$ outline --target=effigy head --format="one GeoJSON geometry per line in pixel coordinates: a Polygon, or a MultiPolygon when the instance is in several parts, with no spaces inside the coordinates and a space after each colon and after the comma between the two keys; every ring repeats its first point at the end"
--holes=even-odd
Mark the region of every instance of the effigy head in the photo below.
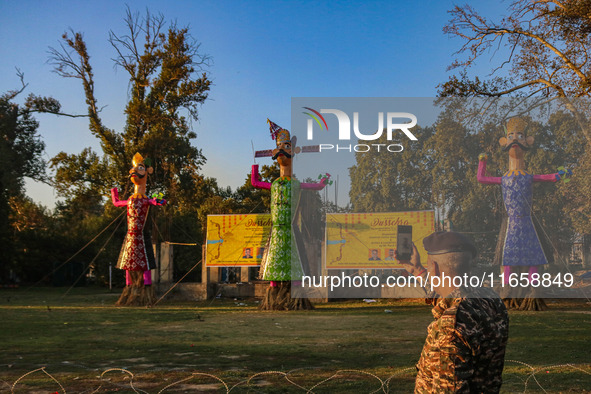
{"type": "Polygon", "coordinates": [[[267,121],[270,127],[271,136],[276,142],[276,148],[273,150],[273,154],[272,158],[277,160],[280,166],[290,165],[293,156],[292,145],[292,139],[288,130],[282,128],[273,122],[268,119],[267,121]]]}
{"type": "Polygon", "coordinates": [[[129,177],[134,185],[146,185],[147,179],[147,174],[153,174],[153,168],[149,166],[146,166],[144,158],[138,153],[133,156],[132,163],[133,167],[129,170],[129,177]]]}
{"type": "Polygon", "coordinates": [[[534,136],[526,136],[527,126],[527,121],[520,117],[512,117],[507,123],[505,128],[506,132],[506,136],[500,138],[499,143],[504,151],[509,153],[509,157],[522,158],[524,154],[533,144],[534,140],[534,136]]]}

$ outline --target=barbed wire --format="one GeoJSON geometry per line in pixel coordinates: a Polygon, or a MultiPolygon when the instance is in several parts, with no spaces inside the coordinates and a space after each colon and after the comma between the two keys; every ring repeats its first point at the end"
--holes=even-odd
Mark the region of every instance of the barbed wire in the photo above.
{"type": "Polygon", "coordinates": [[[64,393],[66,392],[66,391],[62,384],[54,377],[45,370],[46,367],[42,367],[28,372],[23,375],[18,379],[14,383],[11,388],[11,392],[14,392],[14,389],[19,382],[21,380],[27,376],[39,371],[43,372],[45,374],[58,384],[64,393]]]}
{"type": "MultiPolygon", "coordinates": [[[[355,377],[362,379],[370,377],[376,380],[380,387],[367,393],[370,394],[382,393],[387,394],[391,392],[390,384],[393,382],[393,378],[407,375],[409,379],[417,373],[415,367],[406,367],[398,370],[384,379],[372,372],[356,369],[347,369],[337,370],[328,377],[319,381],[308,388],[294,381],[293,376],[296,372],[307,370],[325,371],[321,368],[308,367],[295,369],[287,372],[273,370],[254,373],[247,378],[232,385],[215,374],[203,372],[193,372],[188,376],[173,382],[156,392],[160,394],[173,387],[197,378],[209,378],[218,382],[220,391],[228,394],[240,386],[253,387],[259,386],[252,380],[271,375],[277,375],[293,387],[301,390],[307,394],[314,394],[316,389],[322,386],[326,387],[327,383],[345,379],[350,380],[355,377]]],[[[565,364],[560,364],[535,367],[527,363],[517,360],[507,359],[504,364],[513,363],[525,367],[530,370],[523,375],[523,393],[528,392],[528,384],[532,379],[539,389],[545,392],[553,388],[543,386],[537,378],[536,374],[542,371],[548,373],[551,369],[560,371],[569,370],[575,370],[587,375],[591,375],[591,363],[565,364]]],[[[93,394],[104,388],[106,380],[104,376],[115,371],[128,375],[129,380],[125,385],[115,382],[109,381],[109,384],[122,388],[127,388],[136,393],[150,394],[149,392],[138,388],[135,374],[126,368],[109,368],[101,373],[99,377],[99,386],[89,393],[93,394]]],[[[10,387],[10,392],[14,393],[18,385],[25,386],[22,380],[36,373],[42,372],[60,387],[61,393],[67,393],[66,389],[62,383],[46,370],[47,365],[27,372],[20,376],[11,386],[8,382],[3,383],[10,387]]],[[[513,376],[519,374],[515,372],[505,372],[513,376]]],[[[51,394],[59,394],[60,391],[55,391],[51,394]]]]}

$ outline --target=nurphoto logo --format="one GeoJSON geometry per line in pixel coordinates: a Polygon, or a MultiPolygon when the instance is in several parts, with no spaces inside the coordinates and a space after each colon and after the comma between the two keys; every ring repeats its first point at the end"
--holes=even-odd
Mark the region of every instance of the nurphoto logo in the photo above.
{"type": "MultiPolygon", "coordinates": [[[[378,125],[377,130],[372,134],[365,134],[360,131],[359,126],[359,112],[353,112],[353,127],[351,127],[351,121],[349,115],[343,111],[336,109],[321,109],[318,111],[309,107],[302,107],[308,111],[302,112],[310,117],[307,121],[307,140],[313,140],[314,136],[314,124],[316,123],[321,130],[329,130],[325,117],[321,114],[331,114],[336,116],[338,123],[338,137],[339,141],[351,141],[351,128],[357,140],[368,141],[374,141],[378,139],[386,132],[387,141],[392,141],[395,135],[401,133],[410,140],[417,141],[417,137],[409,130],[417,124],[417,118],[414,114],[405,112],[387,112],[385,117],[383,112],[378,112],[378,125]],[[407,122],[400,122],[404,120],[407,122]]],[[[320,144],[320,151],[326,150],[365,152],[372,150],[372,147],[379,152],[383,148],[390,152],[402,152],[404,148],[401,144],[397,143],[391,144],[364,144],[348,145],[320,144]]]]}

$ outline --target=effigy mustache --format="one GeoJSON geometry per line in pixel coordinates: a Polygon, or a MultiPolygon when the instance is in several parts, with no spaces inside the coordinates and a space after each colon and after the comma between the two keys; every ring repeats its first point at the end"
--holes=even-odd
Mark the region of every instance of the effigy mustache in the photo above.
{"type": "Polygon", "coordinates": [[[292,156],[292,155],[288,153],[284,150],[283,149],[279,149],[279,150],[276,154],[272,156],[273,161],[274,160],[281,154],[282,154],[288,158],[291,158],[292,156]]]}
{"type": "Polygon", "coordinates": [[[516,141],[509,144],[505,147],[503,148],[503,152],[505,152],[509,151],[512,147],[516,145],[520,147],[521,149],[525,151],[529,150],[530,149],[526,146],[522,144],[517,141],[516,141]]]}
{"type": "Polygon", "coordinates": [[[130,173],[129,178],[130,178],[134,176],[135,176],[141,179],[142,178],[144,178],[146,174],[144,173],[143,175],[138,173],[138,172],[133,171],[135,172],[130,173]]]}

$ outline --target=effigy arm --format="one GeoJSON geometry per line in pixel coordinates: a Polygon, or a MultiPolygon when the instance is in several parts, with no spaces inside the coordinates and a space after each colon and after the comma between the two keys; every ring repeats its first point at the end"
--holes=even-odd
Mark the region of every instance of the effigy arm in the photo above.
{"type": "Polygon", "coordinates": [[[556,182],[561,179],[561,177],[559,173],[554,173],[550,174],[544,174],[534,175],[534,179],[533,177],[534,182],[556,182]]]}
{"type": "Polygon", "coordinates": [[[128,202],[127,200],[120,200],[119,198],[118,189],[116,188],[112,188],[111,191],[111,195],[113,204],[117,207],[119,207],[126,206],[128,202]]]}
{"type": "Polygon", "coordinates": [[[300,186],[303,189],[318,190],[322,190],[326,185],[322,183],[301,183],[300,186]]]}
{"type": "Polygon", "coordinates": [[[496,177],[486,176],[486,165],[487,157],[484,153],[479,156],[479,164],[477,174],[477,179],[479,183],[486,184],[501,184],[501,177],[496,177]]]}
{"type": "Polygon", "coordinates": [[[271,183],[258,180],[260,179],[260,178],[258,170],[258,166],[259,165],[255,164],[252,166],[251,175],[251,183],[253,187],[261,189],[271,189],[271,183]]]}
{"type": "Polygon", "coordinates": [[[570,182],[573,172],[569,167],[560,166],[557,173],[551,174],[534,176],[534,181],[545,181],[552,182],[556,182],[561,180],[565,183],[570,182]],[[537,178],[535,177],[539,177],[539,180],[537,178]],[[554,179],[551,177],[554,176],[554,179]]]}
{"type": "Polygon", "coordinates": [[[329,184],[333,184],[330,180],[331,175],[327,173],[324,175],[319,175],[319,177],[320,181],[316,183],[301,183],[300,187],[303,189],[318,190],[316,191],[321,190],[329,184]]]}

